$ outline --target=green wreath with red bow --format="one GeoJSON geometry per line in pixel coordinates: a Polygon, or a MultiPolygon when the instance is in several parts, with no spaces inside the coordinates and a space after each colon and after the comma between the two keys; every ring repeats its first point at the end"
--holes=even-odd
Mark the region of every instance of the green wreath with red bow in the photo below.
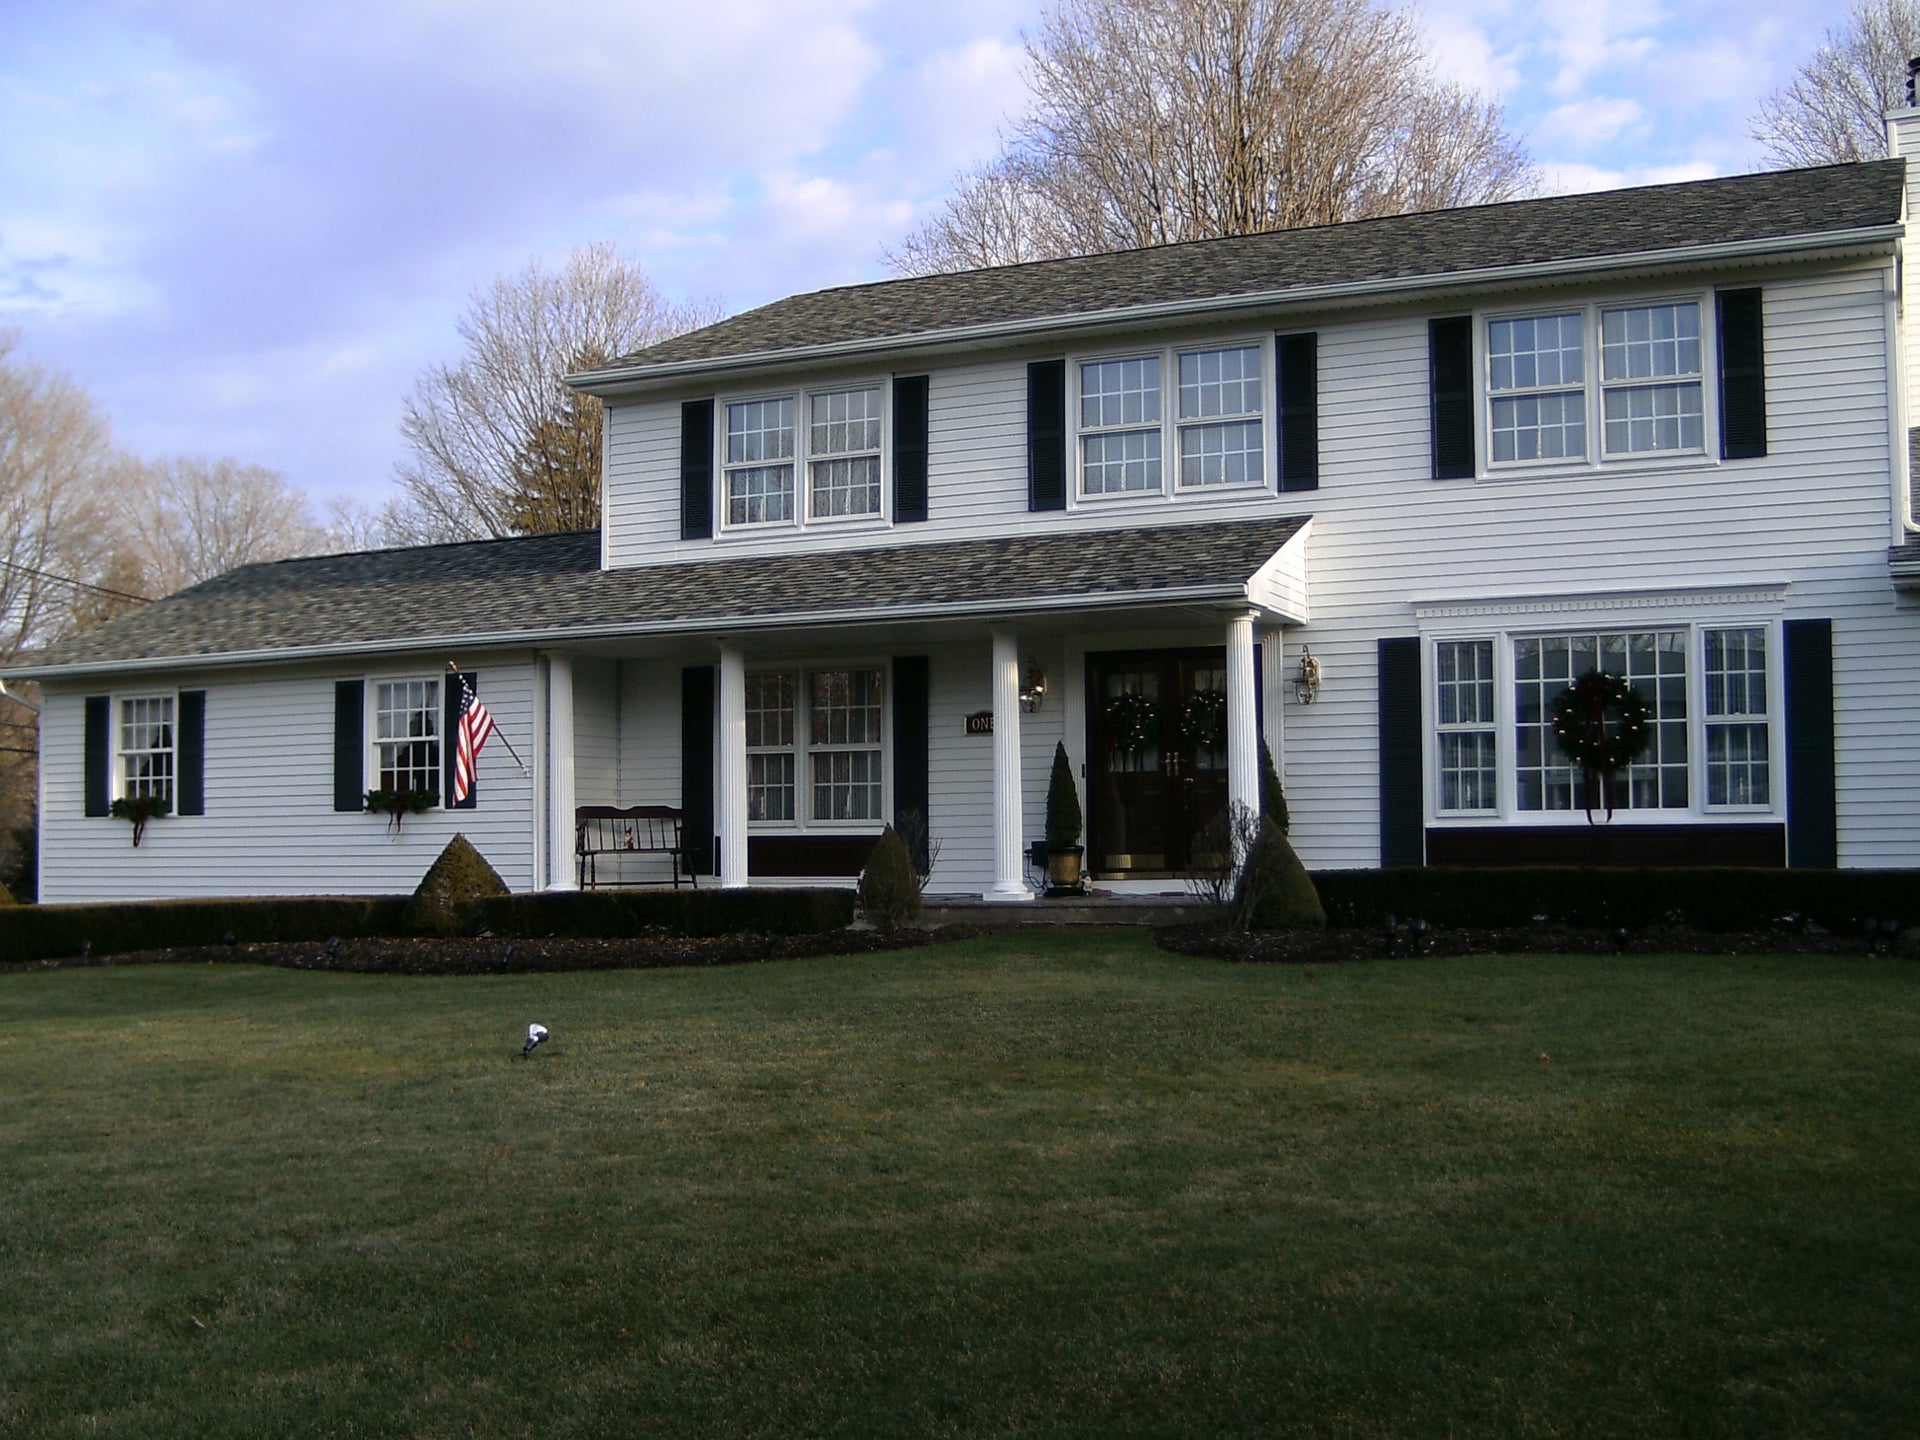
{"type": "Polygon", "coordinates": [[[1560,749],[1586,772],[1587,816],[1592,823],[1594,791],[1597,787],[1605,799],[1607,819],[1613,816],[1612,778],[1644,753],[1652,737],[1652,710],[1626,678],[1596,669],[1585,673],[1554,700],[1550,713],[1550,724],[1560,749]]]}

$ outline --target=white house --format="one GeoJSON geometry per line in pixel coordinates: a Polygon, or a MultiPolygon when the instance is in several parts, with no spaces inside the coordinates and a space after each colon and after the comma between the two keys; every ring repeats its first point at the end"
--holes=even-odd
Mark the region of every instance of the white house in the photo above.
{"type": "MultiPolygon", "coordinates": [[[[573,885],[575,805],[677,805],[709,871],[725,886],[853,877],[884,822],[912,813],[939,845],[934,890],[1023,900],[1057,741],[1081,776],[1090,872],[1113,890],[1173,888],[1228,801],[1257,802],[1259,737],[1280,761],[1298,849],[1310,866],[1550,863],[1920,866],[1920,546],[1912,543],[1905,377],[1920,363],[1920,311],[1902,293],[1907,167],[1901,159],[1491,206],[824,291],[781,300],[573,378],[607,405],[602,531],[251,565],[65,642],[10,673],[43,683],[41,862],[44,899],[407,890],[455,830],[465,831],[516,889],[573,885]],[[1626,675],[1652,711],[1653,743],[1589,816],[1581,775],[1551,745],[1545,713],[1570,680],[1595,667],[1626,675]],[[362,809],[369,788],[445,788],[449,660],[468,672],[528,768],[491,743],[466,812],[437,807],[392,827],[362,809]],[[110,800],[146,788],[172,799],[136,851],[110,800]]],[[[1893,117],[1896,154],[1920,149],[1920,109],[1893,117]]],[[[627,879],[665,878],[652,858],[622,862],[627,879]]]]}

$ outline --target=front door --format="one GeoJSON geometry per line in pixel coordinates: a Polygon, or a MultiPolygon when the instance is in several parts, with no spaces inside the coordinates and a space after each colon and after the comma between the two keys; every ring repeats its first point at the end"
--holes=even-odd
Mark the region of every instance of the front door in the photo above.
{"type": "Polygon", "coordinates": [[[1215,862],[1223,842],[1218,830],[1227,805],[1225,649],[1095,653],[1088,657],[1088,868],[1104,878],[1176,876],[1215,862]]]}

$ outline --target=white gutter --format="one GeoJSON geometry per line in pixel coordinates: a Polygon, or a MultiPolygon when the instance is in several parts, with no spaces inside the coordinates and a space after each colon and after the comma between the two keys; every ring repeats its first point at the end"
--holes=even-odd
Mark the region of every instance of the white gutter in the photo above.
{"type": "Polygon", "coordinates": [[[592,394],[631,392],[693,376],[874,355],[893,351],[973,347],[989,342],[1011,343],[1036,334],[1065,335],[1084,330],[1283,307],[1298,308],[1480,288],[1649,268],[1686,268],[1763,258],[1849,253],[1890,245],[1901,238],[1905,228],[1898,222],[1849,230],[1497,267],[1408,278],[1388,278],[1276,289],[947,328],[886,337],[755,352],[743,355],[601,369],[565,376],[567,385],[592,394]]]}
{"type": "MultiPolygon", "coordinates": [[[[8,678],[42,680],[78,679],[100,674],[121,674],[192,669],[219,669],[413,653],[430,649],[489,649],[543,647],[591,640],[679,636],[961,618],[1213,602],[1258,603],[1249,594],[1250,582],[1216,584],[1086,596],[1008,597],[981,602],[902,604],[889,603],[883,608],[850,608],[789,613],[765,617],[731,616],[680,618],[665,622],[617,623],[543,630],[416,636],[389,640],[222,653],[79,662],[71,665],[22,667],[5,671],[8,678]]],[[[1281,615],[1280,619],[1299,621],[1302,617],[1281,615]]]]}

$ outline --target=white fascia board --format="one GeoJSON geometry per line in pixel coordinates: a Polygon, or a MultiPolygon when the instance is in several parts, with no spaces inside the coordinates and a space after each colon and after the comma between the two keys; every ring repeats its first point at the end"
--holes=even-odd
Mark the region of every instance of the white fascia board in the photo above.
{"type": "Polygon", "coordinates": [[[1649,269],[1678,270],[1771,259],[1835,258],[1890,250],[1904,234],[1904,225],[1895,223],[1858,229],[1480,269],[1435,275],[1330,283],[1033,318],[654,365],[609,368],[567,375],[564,382],[575,389],[600,396],[627,394],[678,384],[691,377],[877,356],[889,353],[952,350],[1015,343],[1045,335],[1071,338],[1080,332],[1216,316],[1225,319],[1249,310],[1300,309],[1425,296],[1649,269]]]}
{"type": "Polygon", "coordinates": [[[789,613],[761,618],[748,616],[694,617],[654,623],[614,623],[563,629],[425,636],[339,645],[321,645],[205,655],[154,656],[60,666],[15,666],[0,672],[7,679],[54,681],[187,669],[225,669],[411,654],[425,650],[558,648],[584,641],[713,635],[947,619],[1016,617],[1028,614],[1204,604],[1260,605],[1250,581],[1127,592],[1026,598],[1014,596],[976,602],[920,604],[789,613]]]}

